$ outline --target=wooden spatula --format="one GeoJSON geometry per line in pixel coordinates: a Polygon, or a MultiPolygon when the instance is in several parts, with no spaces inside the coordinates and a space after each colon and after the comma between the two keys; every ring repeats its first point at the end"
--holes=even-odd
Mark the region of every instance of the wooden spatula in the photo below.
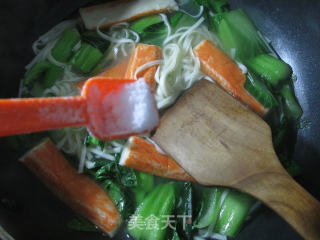
{"type": "Polygon", "coordinates": [[[290,177],[281,165],[275,153],[273,148],[270,128],[263,120],[213,83],[202,80],[194,86],[170,109],[162,117],[160,125],[152,139],[166,152],[174,159],[193,177],[200,183],[206,185],[217,185],[231,187],[247,193],[259,199],[285,219],[292,227],[306,239],[320,240],[320,203],[290,177]]]}
{"type": "Polygon", "coordinates": [[[135,81],[120,79],[106,79],[102,77],[96,77],[87,81],[82,89],[82,96],[70,97],[40,98],[18,99],[0,99],[0,136],[5,136],[54,129],[75,126],[87,126],[91,133],[100,139],[109,140],[109,139],[126,137],[131,135],[145,133],[155,128],[159,124],[159,119],[154,98],[150,88],[146,82],[142,79],[135,81]]]}

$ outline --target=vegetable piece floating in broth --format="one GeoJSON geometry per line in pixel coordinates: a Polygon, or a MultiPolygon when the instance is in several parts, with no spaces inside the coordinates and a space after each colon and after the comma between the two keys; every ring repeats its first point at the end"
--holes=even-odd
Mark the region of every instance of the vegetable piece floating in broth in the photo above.
{"type": "Polygon", "coordinates": [[[257,74],[268,83],[272,85],[274,87],[278,87],[285,83],[289,81],[292,74],[292,70],[290,66],[281,60],[276,58],[275,57],[268,54],[262,54],[247,61],[246,63],[249,68],[257,74]]]}
{"type": "Polygon", "coordinates": [[[76,29],[66,29],[62,34],[62,35],[51,51],[52,56],[56,61],[61,62],[67,62],[70,57],[72,54],[73,49],[77,43],[79,43],[81,37],[79,33],[76,29]]]}
{"type": "Polygon", "coordinates": [[[246,13],[241,9],[235,10],[219,14],[212,16],[216,25],[217,33],[222,44],[224,50],[230,55],[234,55],[235,59],[243,63],[247,60],[258,55],[265,53],[269,53],[271,49],[267,45],[262,39],[257,29],[246,13]],[[234,54],[232,53],[234,50],[234,54]]]}
{"type": "Polygon", "coordinates": [[[235,237],[241,229],[243,223],[247,215],[255,201],[252,197],[246,194],[232,190],[231,190],[224,201],[221,207],[221,211],[215,227],[215,230],[218,232],[231,237],[235,237]]]}
{"type": "Polygon", "coordinates": [[[135,213],[131,218],[128,225],[129,233],[136,239],[141,239],[164,240],[166,236],[167,232],[171,228],[165,224],[169,224],[163,218],[167,216],[171,216],[173,210],[176,202],[175,191],[175,185],[172,183],[168,183],[159,185],[150,193],[149,193],[138,207],[135,213]]]}
{"type": "Polygon", "coordinates": [[[98,49],[86,43],[83,43],[80,48],[74,55],[70,60],[70,63],[74,68],[82,73],[87,74],[96,66],[101,59],[103,55],[102,54],[98,49]]]}

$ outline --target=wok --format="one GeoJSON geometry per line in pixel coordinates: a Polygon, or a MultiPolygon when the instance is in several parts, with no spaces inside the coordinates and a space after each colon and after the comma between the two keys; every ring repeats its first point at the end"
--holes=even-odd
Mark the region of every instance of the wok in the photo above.
{"type": "MultiPolygon", "coordinates": [[[[243,7],[252,18],[260,30],[272,41],[272,45],[281,57],[292,66],[298,80],[295,84],[296,94],[304,110],[303,117],[306,127],[298,131],[297,140],[295,148],[294,158],[302,168],[302,174],[297,180],[312,194],[320,200],[320,183],[319,179],[320,161],[320,100],[319,94],[320,84],[320,1],[314,0],[284,0],[280,1],[274,0],[257,1],[253,0],[229,0],[233,8],[243,7]]],[[[47,190],[22,164],[17,161],[18,156],[7,150],[1,141],[0,176],[0,224],[13,236],[17,239],[107,239],[99,233],[76,232],[67,228],[66,223],[73,218],[74,213],[47,190]]],[[[87,4],[88,0],[67,1],[33,0],[26,1],[20,0],[2,0],[0,4],[0,54],[1,80],[0,97],[11,97],[16,96],[19,82],[24,73],[24,67],[33,57],[31,45],[39,36],[66,17],[76,12],[77,7],[87,4]]],[[[261,207],[248,222],[243,230],[236,239],[253,239],[258,240],[271,239],[276,240],[289,239],[293,240],[301,239],[293,229],[278,216],[266,207],[261,207]]],[[[123,235],[117,239],[124,239],[123,235]]]]}

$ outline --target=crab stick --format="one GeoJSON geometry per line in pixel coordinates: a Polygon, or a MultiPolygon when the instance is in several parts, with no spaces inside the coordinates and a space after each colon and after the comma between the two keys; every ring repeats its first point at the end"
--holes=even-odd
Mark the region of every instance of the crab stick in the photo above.
{"type": "Polygon", "coordinates": [[[96,5],[84,8],[80,8],[79,12],[82,19],[87,29],[94,30],[103,19],[106,19],[101,23],[101,27],[107,27],[117,23],[130,21],[144,16],[158,13],[171,11],[177,9],[178,7],[177,3],[173,0],[120,0],[98,5],[96,5]]]}
{"type": "Polygon", "coordinates": [[[135,169],[144,172],[162,177],[188,181],[195,181],[186,171],[171,158],[165,154],[155,145],[151,142],[141,137],[137,136],[132,136],[134,137],[130,137],[121,155],[120,162],[119,160],[120,165],[135,169]]]}
{"type": "MultiPolygon", "coordinates": [[[[127,71],[126,70],[125,78],[130,79],[135,79],[135,76],[137,69],[145,64],[156,60],[160,60],[161,58],[161,50],[158,46],[145,44],[138,44],[132,52],[127,71]]],[[[155,74],[157,69],[157,65],[156,65],[149,67],[138,72],[137,74],[137,78],[142,77],[144,77],[145,81],[154,89],[156,84],[155,79],[155,74]]]]}
{"type": "Polygon", "coordinates": [[[75,168],[72,167],[51,141],[47,139],[24,155],[21,160],[30,170],[44,182],[47,187],[69,206],[77,212],[82,215],[96,225],[110,236],[113,236],[121,224],[121,216],[112,200],[104,190],[91,179],[77,172],[75,168]]]}
{"type": "Polygon", "coordinates": [[[207,75],[214,79],[216,83],[220,85],[224,89],[232,95],[241,101],[246,104],[253,110],[259,114],[264,115],[268,110],[261,104],[252,96],[248,93],[244,87],[246,77],[236,63],[229,58],[226,54],[208,40],[204,40],[197,46],[193,50],[195,54],[199,59],[201,64],[201,70],[207,75]]]}

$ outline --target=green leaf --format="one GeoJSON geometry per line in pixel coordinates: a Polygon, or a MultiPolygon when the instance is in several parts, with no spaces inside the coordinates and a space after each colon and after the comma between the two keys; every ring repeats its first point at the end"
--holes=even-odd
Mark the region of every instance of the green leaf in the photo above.
{"type": "Polygon", "coordinates": [[[38,62],[30,68],[26,74],[24,79],[23,82],[24,84],[28,85],[35,84],[33,83],[41,78],[41,77],[52,65],[50,62],[45,60],[46,61],[40,61],[38,62]]]}
{"type": "Polygon", "coordinates": [[[87,147],[91,145],[90,144],[94,145],[99,146],[101,150],[103,150],[105,145],[105,142],[98,139],[90,135],[89,134],[86,138],[85,143],[87,147]]]}
{"type": "Polygon", "coordinates": [[[80,40],[80,36],[79,32],[75,29],[66,29],[62,34],[61,36],[53,48],[51,52],[53,58],[58,61],[61,62],[67,62],[71,56],[74,47],[80,40]]]}
{"type": "MultiPolygon", "coordinates": [[[[154,45],[161,46],[168,33],[168,31],[167,26],[163,23],[165,22],[159,22],[161,23],[154,24],[146,28],[140,33],[141,41],[141,42],[154,45]]],[[[188,15],[181,12],[176,12],[169,20],[171,28],[172,28],[172,32],[175,32],[178,28],[186,26],[192,26],[196,21],[196,20],[188,15]]]]}
{"type": "Polygon", "coordinates": [[[285,85],[281,90],[281,95],[284,106],[284,110],[286,114],[286,116],[295,120],[297,120],[302,116],[303,112],[303,111],[300,105],[295,96],[293,88],[289,85],[285,85]]]}
{"type": "Polygon", "coordinates": [[[145,17],[144,17],[134,21],[130,23],[130,27],[131,29],[139,34],[140,34],[147,28],[155,24],[161,23],[163,21],[161,16],[159,15],[153,15],[145,17]]]}
{"type": "Polygon", "coordinates": [[[108,179],[115,181],[115,183],[122,185],[120,186],[129,187],[136,187],[138,183],[137,182],[137,177],[135,171],[132,169],[124,167],[120,165],[119,165],[117,160],[113,161],[111,161],[103,159],[96,159],[95,162],[95,167],[93,170],[89,171],[94,178],[96,180],[99,182],[108,179]]]}
{"type": "Polygon", "coordinates": [[[175,205],[176,201],[175,185],[171,183],[167,183],[158,185],[154,190],[147,195],[143,201],[137,208],[134,214],[135,218],[130,219],[128,227],[130,234],[136,239],[145,239],[160,240],[164,240],[167,234],[169,227],[164,226],[163,217],[166,216],[171,215],[175,205]],[[151,217],[154,220],[156,225],[153,224],[154,227],[150,228],[148,224],[151,217]],[[139,217],[139,227],[136,221],[139,217]]]}
{"type": "Polygon", "coordinates": [[[124,186],[129,187],[133,187],[137,186],[137,177],[134,170],[129,168],[123,167],[119,165],[117,165],[118,167],[118,172],[117,176],[118,178],[118,182],[119,182],[124,186]]]}
{"type": "Polygon", "coordinates": [[[131,203],[129,197],[128,197],[124,188],[110,180],[106,180],[102,183],[102,187],[106,190],[108,194],[111,198],[118,209],[123,218],[127,218],[129,216],[131,203]]]}
{"type": "Polygon", "coordinates": [[[209,7],[210,10],[215,13],[219,13],[226,12],[230,10],[230,8],[229,4],[227,0],[207,0],[209,7]]]}
{"type": "Polygon", "coordinates": [[[137,181],[137,188],[144,190],[146,192],[150,192],[154,187],[154,176],[150,174],[142,172],[136,171],[137,181]]]}
{"type": "Polygon", "coordinates": [[[193,195],[193,188],[191,183],[189,182],[185,182],[184,181],[182,190],[180,191],[180,195],[181,197],[179,203],[180,203],[177,207],[176,211],[178,215],[187,217],[185,218],[187,219],[179,218],[177,220],[177,224],[176,229],[180,236],[182,240],[183,239],[189,240],[193,239],[193,235],[192,230],[193,226],[192,222],[193,208],[193,200],[194,202],[193,195]]]}
{"type": "Polygon", "coordinates": [[[147,44],[161,46],[163,42],[166,37],[167,33],[167,28],[163,22],[161,22],[161,23],[153,25],[147,28],[140,34],[141,42],[147,44]]]}
{"type": "Polygon", "coordinates": [[[64,73],[64,69],[61,67],[54,65],[52,65],[45,73],[43,79],[42,84],[45,90],[46,89],[51,87],[56,83],[54,82],[60,81],[63,77],[64,73]]]}
{"type": "Polygon", "coordinates": [[[231,50],[235,48],[235,58],[241,62],[244,62],[258,55],[270,52],[268,48],[260,37],[254,24],[244,11],[241,9],[239,9],[218,15],[219,19],[216,21],[218,25],[216,27],[219,38],[222,44],[225,51],[229,54],[231,54],[231,50]]]}
{"type": "Polygon", "coordinates": [[[258,76],[250,72],[247,74],[247,78],[244,87],[254,98],[266,108],[272,108],[278,106],[278,103],[276,99],[272,93],[258,76]]]}
{"type": "Polygon", "coordinates": [[[89,44],[83,42],[81,45],[80,49],[73,55],[69,62],[76,70],[84,74],[86,74],[90,73],[93,69],[99,62],[102,59],[103,55],[100,50],[94,47],[89,44]]]}
{"type": "Polygon", "coordinates": [[[248,60],[245,62],[249,69],[250,69],[259,76],[263,79],[264,79],[266,83],[274,87],[278,87],[285,83],[287,83],[291,81],[292,69],[287,63],[268,54],[262,54],[248,60]]]}
{"type": "Polygon", "coordinates": [[[213,187],[201,187],[201,207],[199,212],[195,220],[195,227],[198,228],[203,228],[207,227],[212,224],[215,224],[218,218],[220,211],[220,199],[222,192],[219,188],[213,187]]]}
{"type": "Polygon", "coordinates": [[[221,211],[217,222],[215,228],[217,232],[230,237],[235,237],[241,229],[244,222],[251,208],[255,201],[252,197],[244,193],[239,192],[234,190],[230,190],[230,191],[223,203],[221,207],[221,211]]]}

